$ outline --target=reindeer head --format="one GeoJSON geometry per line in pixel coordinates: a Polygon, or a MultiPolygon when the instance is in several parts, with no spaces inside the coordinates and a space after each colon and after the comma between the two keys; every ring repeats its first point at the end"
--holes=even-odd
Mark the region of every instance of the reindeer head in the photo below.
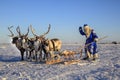
{"type": "Polygon", "coordinates": [[[19,35],[19,37],[24,44],[28,39],[29,28],[28,26],[28,30],[26,34],[21,34],[20,28],[19,25],[16,29],[16,30],[19,35]]]}
{"type": "Polygon", "coordinates": [[[15,43],[17,47],[19,43],[19,48],[21,46],[22,48],[22,44],[26,42],[25,41],[29,38],[27,37],[29,32],[29,28],[28,27],[28,32],[24,35],[25,34],[21,35],[21,34],[19,26],[16,28],[16,30],[19,35],[18,36],[14,36],[13,31],[12,33],[11,28],[14,26],[8,27],[8,29],[10,32],[12,34],[7,36],[12,37],[12,42],[14,45],[15,43]]]}
{"type": "Polygon", "coordinates": [[[35,40],[38,41],[42,42],[45,41],[45,35],[49,33],[51,26],[49,23],[48,31],[46,32],[42,35],[37,35],[36,36],[35,31],[32,27],[32,25],[30,25],[30,28],[32,33],[35,37],[35,40]]]}

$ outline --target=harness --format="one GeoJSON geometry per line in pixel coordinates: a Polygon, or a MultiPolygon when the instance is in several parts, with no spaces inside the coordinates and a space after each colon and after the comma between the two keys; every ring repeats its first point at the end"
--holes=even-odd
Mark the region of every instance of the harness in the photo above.
{"type": "Polygon", "coordinates": [[[53,45],[53,50],[55,51],[56,50],[54,40],[51,40],[51,41],[53,45]]]}

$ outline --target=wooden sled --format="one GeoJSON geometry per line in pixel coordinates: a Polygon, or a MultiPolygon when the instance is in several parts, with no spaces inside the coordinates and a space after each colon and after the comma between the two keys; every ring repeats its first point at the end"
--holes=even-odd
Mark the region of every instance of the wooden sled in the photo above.
{"type": "Polygon", "coordinates": [[[54,64],[62,62],[62,60],[49,60],[51,61],[46,61],[46,64],[54,64]]]}

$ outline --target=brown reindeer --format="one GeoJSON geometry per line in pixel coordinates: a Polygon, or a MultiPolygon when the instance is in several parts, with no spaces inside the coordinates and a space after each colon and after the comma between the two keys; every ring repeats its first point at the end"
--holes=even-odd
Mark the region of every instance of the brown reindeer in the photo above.
{"type": "MultiPolygon", "coordinates": [[[[8,29],[10,32],[12,34],[7,36],[12,37],[12,43],[15,44],[19,51],[20,51],[21,55],[21,60],[24,60],[24,52],[25,52],[27,48],[26,42],[28,38],[29,37],[27,37],[29,32],[29,28],[28,27],[28,32],[24,35],[25,34],[21,35],[21,32],[19,26],[16,28],[16,32],[17,31],[19,35],[18,36],[14,36],[13,31],[12,33],[11,29],[13,26],[9,27],[8,28],[8,29]]],[[[27,53],[28,52],[26,52],[26,53],[27,53]]]]}
{"type": "Polygon", "coordinates": [[[62,41],[56,38],[53,39],[46,39],[43,43],[43,45],[46,51],[46,53],[49,53],[50,54],[50,58],[53,59],[56,57],[59,59],[60,57],[58,54],[57,56],[53,53],[57,51],[59,54],[61,49],[62,43],[62,41]]]}

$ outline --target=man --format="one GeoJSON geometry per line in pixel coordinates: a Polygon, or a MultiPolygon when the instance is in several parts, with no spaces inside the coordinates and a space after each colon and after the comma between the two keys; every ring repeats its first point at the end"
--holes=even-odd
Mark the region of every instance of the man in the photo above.
{"type": "Polygon", "coordinates": [[[98,36],[97,36],[95,32],[94,34],[94,30],[90,28],[87,24],[84,24],[83,29],[85,30],[82,30],[82,27],[79,27],[79,30],[80,34],[86,36],[85,50],[85,57],[83,59],[85,60],[90,59],[94,60],[98,58],[98,55],[96,50],[97,48],[97,43],[96,43],[98,40],[98,36]]]}

